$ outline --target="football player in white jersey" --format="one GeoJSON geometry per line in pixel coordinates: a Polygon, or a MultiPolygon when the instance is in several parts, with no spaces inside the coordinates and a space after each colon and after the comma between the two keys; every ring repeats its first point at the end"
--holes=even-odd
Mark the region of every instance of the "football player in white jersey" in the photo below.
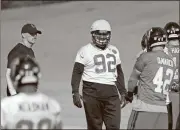
{"type": "Polygon", "coordinates": [[[123,108],[126,104],[125,95],[126,97],[126,92],[124,80],[124,75],[121,66],[121,62],[119,53],[118,49],[114,46],[110,44],[111,32],[111,27],[107,20],[96,20],[92,25],[90,30],[92,37],[92,42],[82,47],[77,53],[73,70],[71,82],[72,88],[73,99],[74,105],[81,109],[82,105],[80,99],[81,97],[79,93],[79,86],[82,77],[83,85],[83,102],[86,116],[87,124],[88,129],[95,130],[102,128],[103,121],[107,129],[120,129],[120,111],[122,106],[123,108]],[[121,102],[119,98],[118,90],[121,95],[121,102]]]}
{"type": "Polygon", "coordinates": [[[13,84],[16,89],[18,93],[18,94],[15,95],[10,97],[6,97],[1,100],[1,128],[6,129],[61,129],[62,127],[61,113],[61,108],[58,102],[44,94],[37,92],[36,91],[39,82],[40,76],[40,69],[38,64],[34,60],[29,57],[22,57],[20,58],[16,58],[11,64],[11,70],[12,72],[10,76],[13,84]]]}

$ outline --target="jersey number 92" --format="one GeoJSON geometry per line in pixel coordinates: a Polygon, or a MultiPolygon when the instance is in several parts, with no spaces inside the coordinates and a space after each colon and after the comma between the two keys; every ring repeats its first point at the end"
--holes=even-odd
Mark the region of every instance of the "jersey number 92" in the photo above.
{"type": "Polygon", "coordinates": [[[116,58],[113,54],[109,54],[108,52],[108,54],[104,56],[103,54],[99,54],[94,56],[93,59],[94,59],[94,63],[97,67],[95,70],[96,73],[103,73],[107,71],[110,72],[115,72],[116,58]],[[112,60],[107,61],[105,60],[110,59],[112,60]]]}

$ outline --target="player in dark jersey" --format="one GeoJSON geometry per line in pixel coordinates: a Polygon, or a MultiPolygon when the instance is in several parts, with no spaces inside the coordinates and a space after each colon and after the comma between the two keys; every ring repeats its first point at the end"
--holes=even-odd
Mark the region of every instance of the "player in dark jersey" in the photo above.
{"type": "Polygon", "coordinates": [[[164,30],[166,31],[168,40],[168,43],[166,47],[167,47],[168,51],[173,58],[173,60],[176,66],[176,69],[174,77],[174,82],[171,90],[172,90],[170,94],[170,98],[172,102],[173,118],[173,129],[175,129],[177,123],[180,122],[180,119],[178,122],[177,118],[178,120],[179,110],[179,89],[180,91],[179,82],[179,50],[180,34],[180,25],[176,24],[178,23],[172,22],[170,22],[165,25],[164,30]]]}
{"type": "Polygon", "coordinates": [[[6,74],[7,84],[7,96],[15,95],[16,93],[16,92],[11,82],[10,78],[11,68],[10,70],[10,65],[13,60],[14,59],[21,56],[28,56],[32,58],[35,58],[34,51],[33,52],[32,47],[35,43],[37,38],[37,34],[41,34],[42,32],[38,30],[37,29],[34,24],[25,24],[22,28],[21,32],[22,38],[22,42],[17,44],[9,53],[7,59],[7,70],[6,74]]]}
{"type": "Polygon", "coordinates": [[[164,52],[164,48],[167,43],[166,36],[166,34],[162,28],[158,27],[152,27],[148,32],[146,36],[146,38],[147,52],[140,55],[135,64],[132,73],[128,82],[128,97],[126,97],[131,103],[132,101],[135,88],[138,87],[137,98],[137,99],[133,101],[133,106],[131,114],[129,120],[128,125],[128,129],[167,129],[168,127],[168,115],[167,108],[166,104],[170,102],[168,97],[169,91],[169,87],[171,86],[173,77],[174,76],[175,66],[173,61],[171,57],[164,52]],[[137,87],[137,83],[138,81],[138,85],[137,87]]]}

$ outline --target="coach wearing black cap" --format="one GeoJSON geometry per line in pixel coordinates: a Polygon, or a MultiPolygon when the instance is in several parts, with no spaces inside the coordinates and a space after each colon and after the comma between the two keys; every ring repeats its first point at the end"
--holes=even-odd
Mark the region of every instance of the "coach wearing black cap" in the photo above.
{"type": "Polygon", "coordinates": [[[20,57],[23,56],[30,56],[31,58],[35,58],[34,51],[33,52],[32,47],[35,43],[37,38],[37,34],[41,34],[42,32],[38,30],[34,24],[28,24],[30,23],[26,24],[22,27],[21,34],[22,38],[22,42],[18,43],[9,53],[7,59],[8,60],[7,63],[7,70],[6,74],[7,84],[7,96],[15,95],[16,93],[16,91],[12,84],[11,80],[10,79],[10,75],[11,71],[10,69],[10,65],[14,58],[20,57]]]}

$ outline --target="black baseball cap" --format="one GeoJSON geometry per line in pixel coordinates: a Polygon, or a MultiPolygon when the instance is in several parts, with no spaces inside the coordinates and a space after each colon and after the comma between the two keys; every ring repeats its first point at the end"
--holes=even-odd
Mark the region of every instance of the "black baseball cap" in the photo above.
{"type": "Polygon", "coordinates": [[[37,30],[36,26],[33,24],[28,24],[30,23],[26,24],[22,27],[21,33],[25,33],[34,34],[38,34],[36,33],[41,34],[43,33],[39,30],[37,30]]]}

